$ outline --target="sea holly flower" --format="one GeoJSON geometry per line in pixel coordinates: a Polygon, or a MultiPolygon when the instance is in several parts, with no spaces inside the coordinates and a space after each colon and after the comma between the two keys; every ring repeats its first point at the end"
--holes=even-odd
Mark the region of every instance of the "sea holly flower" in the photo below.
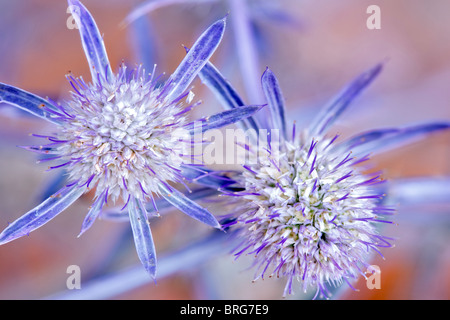
{"type": "MultiPolygon", "coordinates": [[[[233,231],[239,243],[234,250],[236,259],[245,254],[254,255],[255,280],[268,276],[286,278],[285,295],[293,293],[293,280],[298,279],[304,291],[311,287],[316,287],[316,296],[330,296],[328,285],[338,286],[346,281],[351,288],[351,281],[361,275],[366,278],[365,272],[369,266],[370,257],[375,253],[381,254],[381,248],[389,248],[393,239],[379,233],[380,225],[395,223],[388,218],[395,213],[395,208],[385,203],[386,193],[391,187],[381,178],[383,173],[369,173],[363,165],[369,160],[369,156],[424,136],[430,133],[448,129],[450,123],[429,123],[402,128],[379,129],[362,133],[343,141],[339,141],[339,135],[328,135],[332,126],[350,104],[381,72],[383,65],[379,64],[358,77],[332,100],[306,129],[300,130],[294,125],[288,125],[283,95],[274,72],[267,68],[261,79],[262,88],[268,104],[270,130],[267,136],[261,136],[261,129],[257,138],[247,135],[249,141],[241,146],[245,148],[247,159],[240,174],[232,177],[236,182],[234,192],[226,191],[224,195],[235,198],[234,212],[224,216],[223,226],[233,231]]],[[[238,108],[243,104],[237,92],[212,64],[207,63],[199,76],[213,92],[226,109],[238,108]]],[[[252,117],[240,123],[244,130],[254,129],[258,124],[252,117]]]]}
{"type": "MultiPolygon", "coordinates": [[[[390,213],[390,209],[379,205],[382,194],[371,186],[380,182],[380,175],[365,175],[356,165],[367,158],[354,158],[350,152],[334,152],[336,137],[326,137],[322,135],[339,111],[303,132],[296,132],[294,128],[288,133],[285,116],[283,97],[276,78],[268,68],[262,76],[262,87],[270,107],[272,123],[272,129],[280,130],[280,142],[276,145],[269,142],[268,146],[251,148],[250,154],[257,158],[246,166],[240,180],[245,190],[229,194],[244,199],[244,204],[239,207],[239,214],[233,222],[245,239],[236,251],[236,256],[240,256],[245,252],[256,255],[257,274],[254,280],[264,277],[267,273],[271,276],[282,276],[287,278],[284,295],[292,292],[292,280],[298,277],[303,283],[304,290],[311,286],[317,287],[319,292],[325,293],[325,282],[337,283],[354,277],[366,268],[367,255],[372,250],[378,251],[378,247],[390,246],[389,240],[377,233],[375,223],[390,222],[380,218],[381,214],[390,213]]],[[[379,66],[361,78],[360,82],[368,82],[380,71],[379,66]]]]}
{"type": "MultiPolygon", "coordinates": [[[[197,40],[175,71],[163,85],[159,85],[154,73],[148,74],[139,66],[129,74],[125,65],[121,66],[117,74],[112,71],[101,35],[91,14],[78,0],[68,0],[69,5],[78,27],[92,77],[92,83],[85,82],[82,77],[76,78],[71,74],[67,75],[67,79],[72,87],[71,100],[60,104],[6,84],[0,84],[0,101],[16,106],[56,125],[54,135],[34,135],[47,140],[46,144],[23,147],[47,156],[40,161],[58,161],[56,165],[49,166],[49,170],[64,168],[67,173],[67,185],[12,223],[0,234],[0,244],[4,244],[27,234],[51,220],[88,191],[95,188],[95,199],[82,225],[80,235],[90,228],[108,202],[122,200],[128,213],[138,255],[143,265],[153,278],[156,273],[156,254],[148,218],[158,214],[155,198],[161,197],[186,214],[214,228],[222,228],[216,218],[207,210],[191,200],[194,196],[187,197],[171,185],[191,178],[198,179],[200,174],[194,175],[192,171],[202,171],[195,166],[191,167],[192,140],[181,134],[193,126],[186,114],[199,103],[192,101],[193,96],[189,89],[191,83],[219,45],[225,29],[225,18],[213,23],[197,40]],[[154,210],[148,210],[147,202],[154,206],[154,210]]],[[[226,112],[211,116],[202,129],[230,124],[251,115],[258,110],[259,106],[250,106],[234,113],[226,112]]],[[[208,177],[213,189],[230,183],[225,179],[216,181],[212,173],[208,177]]]]}

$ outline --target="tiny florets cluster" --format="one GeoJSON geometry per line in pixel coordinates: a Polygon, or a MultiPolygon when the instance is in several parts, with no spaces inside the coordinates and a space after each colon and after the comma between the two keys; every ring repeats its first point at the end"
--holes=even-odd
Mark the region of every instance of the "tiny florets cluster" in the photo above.
{"type": "Polygon", "coordinates": [[[257,148],[252,152],[257,158],[253,165],[244,165],[245,170],[241,177],[241,184],[246,190],[231,194],[247,200],[240,206],[238,216],[231,224],[237,225],[242,242],[235,252],[236,257],[246,253],[255,255],[257,268],[255,279],[263,278],[266,272],[271,276],[284,277],[288,279],[284,294],[292,293],[292,282],[295,278],[302,282],[305,292],[309,286],[317,286],[317,292],[326,295],[326,282],[337,284],[364,273],[368,256],[379,247],[390,246],[385,238],[377,234],[375,222],[388,222],[379,219],[378,214],[388,213],[390,209],[382,207],[379,200],[384,196],[373,186],[380,182],[379,176],[367,176],[356,165],[368,158],[356,159],[349,154],[339,154],[333,150],[333,142],[338,138],[315,140],[304,133],[289,141],[283,141],[280,145],[279,153],[267,148],[257,148]]]}
{"type": "Polygon", "coordinates": [[[164,89],[156,87],[156,81],[139,67],[128,76],[126,67],[122,66],[119,73],[111,79],[104,79],[96,84],[87,84],[80,78],[76,79],[69,75],[68,79],[74,89],[73,99],[64,106],[65,113],[64,124],[56,134],[52,141],[57,145],[55,153],[59,159],[63,161],[71,181],[80,185],[97,186],[97,197],[101,194],[116,200],[121,194],[125,202],[130,195],[139,199],[151,196],[152,192],[159,192],[158,185],[180,180],[179,169],[183,161],[183,157],[190,149],[190,142],[177,135],[177,130],[187,122],[181,97],[169,103],[162,98],[164,89]]]}

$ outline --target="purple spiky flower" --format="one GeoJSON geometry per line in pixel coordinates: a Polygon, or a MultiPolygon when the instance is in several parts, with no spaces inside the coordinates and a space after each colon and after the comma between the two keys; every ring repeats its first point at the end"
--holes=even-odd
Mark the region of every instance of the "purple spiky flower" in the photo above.
{"type": "Polygon", "coordinates": [[[371,186],[380,182],[378,175],[374,176],[366,175],[355,165],[364,159],[353,158],[350,153],[342,154],[333,150],[332,139],[326,138],[316,140],[305,132],[283,142],[281,146],[284,150],[277,162],[273,159],[272,150],[259,150],[258,163],[250,166],[242,173],[241,182],[245,190],[231,194],[245,200],[243,205],[239,206],[239,214],[234,222],[245,240],[236,251],[236,256],[247,253],[256,255],[257,272],[255,279],[262,278],[267,274],[271,276],[284,277],[288,279],[284,294],[292,293],[292,281],[295,277],[302,281],[304,290],[311,286],[316,286],[323,294],[325,289],[324,282],[337,283],[363,273],[367,268],[367,261],[371,250],[378,251],[378,247],[390,246],[383,236],[377,234],[375,223],[388,222],[380,218],[380,214],[390,211],[378,205],[383,195],[371,186]]]}
{"type": "Polygon", "coordinates": [[[250,144],[250,156],[255,157],[238,179],[245,190],[230,194],[244,200],[243,204],[239,205],[237,218],[232,222],[243,240],[235,252],[236,257],[246,253],[255,255],[256,274],[254,280],[267,276],[288,278],[283,295],[292,293],[292,281],[298,278],[305,292],[309,287],[316,287],[318,293],[328,297],[326,283],[337,284],[355,278],[367,270],[369,256],[380,247],[390,247],[389,239],[379,234],[377,230],[377,223],[392,223],[380,216],[393,212],[381,204],[383,193],[379,185],[382,181],[379,174],[367,174],[357,165],[368,160],[367,156],[354,156],[351,151],[340,149],[336,142],[338,136],[327,137],[323,134],[335,117],[350,100],[380,72],[382,66],[377,66],[356,80],[344,95],[328,110],[327,115],[307,129],[297,132],[294,124],[292,131],[288,132],[285,119],[283,97],[274,74],[267,68],[262,78],[262,86],[271,111],[272,129],[279,130],[280,141],[276,145],[273,138],[269,138],[268,146],[250,144]]]}
{"type": "MultiPolygon", "coordinates": [[[[93,18],[87,9],[78,0],[68,0],[69,4],[78,27],[92,76],[92,82],[88,83],[69,74],[67,78],[73,89],[71,100],[60,104],[5,84],[0,84],[0,101],[16,106],[57,125],[54,135],[34,135],[48,140],[43,144],[24,148],[49,156],[40,161],[59,161],[51,169],[65,168],[67,175],[67,184],[41,204],[10,224],[0,235],[0,244],[4,244],[27,234],[48,222],[88,191],[95,188],[95,199],[83,223],[80,235],[92,225],[108,201],[122,200],[129,216],[138,255],[146,270],[154,277],[156,272],[156,254],[148,219],[158,210],[147,210],[146,203],[156,204],[155,197],[161,196],[171,204],[193,218],[215,228],[222,228],[215,217],[208,211],[174,188],[171,184],[183,182],[206,172],[196,167],[190,167],[191,159],[192,139],[186,138],[185,133],[194,134],[189,128],[194,127],[187,117],[190,110],[199,103],[192,101],[193,95],[189,89],[191,83],[219,45],[225,29],[225,19],[221,19],[210,26],[198,39],[175,71],[163,85],[159,84],[153,72],[149,75],[139,66],[129,74],[124,64],[116,75],[111,69],[102,38],[93,18]]],[[[260,107],[250,106],[242,112],[227,112],[201,119],[202,131],[231,123],[254,114],[260,107]]],[[[225,179],[215,181],[210,174],[211,187],[217,188],[229,182],[225,179]]]]}
{"type": "MultiPolygon", "coordinates": [[[[370,160],[370,155],[386,151],[425,137],[429,134],[450,129],[450,124],[446,121],[431,122],[399,128],[385,128],[366,131],[339,142],[339,135],[328,133],[333,125],[355,99],[381,72],[384,64],[378,64],[355,79],[338,94],[313,120],[308,127],[301,130],[294,124],[288,129],[284,98],[277,79],[268,67],[261,78],[262,87],[270,112],[262,116],[270,121],[262,124],[253,116],[238,123],[246,133],[247,141],[238,143],[244,150],[245,162],[241,173],[232,177],[237,182],[222,194],[236,200],[230,202],[234,209],[232,213],[224,215],[222,226],[234,234],[238,245],[232,250],[236,258],[246,255],[254,256],[255,280],[269,276],[287,279],[283,296],[294,293],[293,281],[298,279],[304,292],[311,287],[316,289],[315,297],[331,297],[330,285],[336,288],[345,282],[353,289],[351,282],[360,275],[366,277],[365,273],[370,265],[370,257],[375,254],[382,254],[381,249],[392,247],[392,238],[381,234],[381,226],[394,223],[389,219],[396,211],[389,200],[391,188],[382,178],[382,172],[372,173],[363,164],[370,160]]],[[[209,61],[198,75],[217,97],[225,109],[238,109],[245,105],[237,92],[209,61]]]]}
{"type": "MultiPolygon", "coordinates": [[[[233,230],[240,244],[234,249],[234,256],[239,257],[245,254],[253,255],[256,268],[254,280],[266,277],[282,277],[287,279],[284,295],[293,293],[293,279],[300,280],[305,291],[310,287],[317,288],[316,295],[329,296],[327,284],[337,285],[355,278],[367,270],[369,257],[381,247],[390,247],[390,238],[379,234],[377,224],[393,223],[381,216],[393,214],[393,209],[382,204],[383,194],[381,174],[367,174],[360,165],[369,159],[367,154],[352,152],[351,148],[370,141],[370,135],[363,139],[353,139],[338,143],[338,135],[326,136],[327,131],[355,97],[379,74],[382,68],[381,64],[360,76],[333,100],[308,128],[299,131],[294,124],[290,131],[287,126],[283,96],[275,75],[267,68],[262,77],[262,87],[270,112],[269,128],[259,133],[258,141],[250,140],[245,146],[247,160],[240,175],[233,177],[237,182],[235,191],[226,191],[224,195],[236,198],[235,212],[224,216],[223,226],[233,230]],[[262,132],[268,132],[267,138],[262,132]]],[[[209,62],[199,76],[221,100],[225,108],[234,109],[244,105],[237,93],[209,62]]],[[[261,125],[252,117],[240,123],[244,129],[261,129],[261,125]]]]}

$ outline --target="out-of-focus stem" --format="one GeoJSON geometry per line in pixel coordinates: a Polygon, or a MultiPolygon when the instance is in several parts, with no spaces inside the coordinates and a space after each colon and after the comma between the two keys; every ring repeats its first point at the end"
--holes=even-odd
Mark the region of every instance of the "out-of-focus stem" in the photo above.
{"type": "MultiPolygon", "coordinates": [[[[119,272],[96,279],[81,285],[81,289],[77,290],[69,290],[44,298],[55,300],[100,300],[109,299],[137,288],[153,281],[143,267],[140,265],[119,272]]],[[[215,231],[210,235],[197,242],[188,245],[171,254],[161,257],[158,263],[156,278],[158,280],[178,272],[192,268],[221,254],[228,252],[226,241],[227,235],[220,231],[215,231]]]]}
{"type": "MultiPolygon", "coordinates": [[[[247,95],[248,102],[251,104],[259,104],[265,102],[262,93],[260,81],[262,70],[260,70],[259,58],[252,32],[248,9],[246,0],[228,0],[230,9],[230,18],[232,23],[238,58],[241,71],[241,75],[247,95]]],[[[266,117],[257,114],[256,116],[261,122],[264,126],[266,117]]]]}

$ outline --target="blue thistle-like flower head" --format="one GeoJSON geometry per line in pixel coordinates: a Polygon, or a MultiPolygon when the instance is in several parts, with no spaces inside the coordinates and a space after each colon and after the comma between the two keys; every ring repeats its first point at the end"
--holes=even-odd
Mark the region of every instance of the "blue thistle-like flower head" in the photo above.
{"type": "Polygon", "coordinates": [[[274,150],[263,148],[254,150],[250,145],[250,153],[257,155],[256,164],[246,165],[246,169],[238,180],[245,190],[232,194],[244,200],[244,204],[239,206],[239,213],[234,223],[244,241],[236,251],[236,257],[246,253],[255,254],[258,271],[255,280],[266,275],[288,278],[285,294],[292,291],[292,280],[296,278],[303,282],[303,290],[313,285],[323,291],[325,282],[339,283],[344,279],[354,278],[368,267],[367,262],[371,250],[379,251],[376,247],[390,245],[387,241],[377,233],[375,223],[380,222],[379,215],[387,210],[378,204],[383,195],[373,185],[379,183],[379,176],[365,175],[356,165],[364,159],[353,158],[350,152],[343,154],[333,149],[335,139],[325,138],[316,141],[306,131],[282,142],[279,157],[274,156],[274,150]]]}
{"type": "MultiPolygon", "coordinates": [[[[203,182],[216,189],[230,182],[225,179],[215,180],[213,173],[192,166],[191,143],[196,126],[187,120],[187,113],[198,103],[192,103],[193,94],[189,91],[189,86],[221,42],[225,27],[225,18],[215,22],[199,37],[175,71],[163,85],[159,86],[153,72],[149,75],[139,66],[128,76],[124,64],[115,75],[110,65],[101,35],[90,12],[78,0],[68,0],[69,7],[78,26],[84,50],[90,67],[93,82],[87,83],[80,77],[66,76],[73,89],[72,100],[61,104],[47,100],[25,91],[5,84],[0,84],[0,102],[9,103],[57,125],[56,133],[50,136],[34,135],[46,139],[50,143],[24,148],[51,156],[40,161],[60,161],[49,169],[65,168],[68,174],[68,183],[42,203],[9,225],[0,235],[0,245],[27,234],[46,223],[69,206],[81,196],[92,188],[96,189],[95,200],[84,220],[80,234],[86,231],[94,222],[109,199],[115,201],[121,197],[127,209],[139,258],[147,271],[154,277],[156,272],[156,254],[148,219],[153,215],[145,204],[150,202],[157,213],[155,196],[162,196],[166,201],[191,217],[215,228],[222,228],[215,217],[208,211],[174,188],[171,183],[182,183],[207,175],[203,182]]],[[[236,122],[259,111],[259,106],[250,106],[235,112],[225,112],[200,119],[203,131],[236,122]]]]}
{"type": "Polygon", "coordinates": [[[354,157],[351,151],[340,148],[335,143],[338,137],[329,138],[323,134],[338,114],[342,112],[355,95],[379,73],[382,67],[378,66],[356,80],[329,108],[320,120],[301,132],[296,132],[295,123],[291,134],[287,133],[283,97],[276,78],[268,68],[262,78],[262,85],[272,114],[272,128],[279,131],[279,140],[273,132],[268,139],[268,145],[248,145],[252,161],[244,166],[245,170],[238,179],[244,190],[231,194],[244,199],[236,219],[232,223],[244,240],[236,250],[236,257],[246,252],[255,255],[257,270],[255,280],[266,275],[288,278],[284,294],[291,293],[293,278],[302,281],[305,292],[310,286],[317,287],[317,293],[327,296],[326,283],[339,284],[364,273],[368,266],[367,261],[372,252],[379,252],[377,247],[390,247],[388,239],[378,234],[376,224],[391,221],[382,220],[379,216],[392,211],[379,203],[383,196],[375,186],[380,183],[380,176],[365,174],[358,164],[367,160],[368,156],[354,157]]]}
{"type": "Polygon", "coordinates": [[[111,79],[99,81],[95,84],[87,84],[81,79],[75,79],[71,76],[67,76],[75,89],[72,101],[66,104],[62,119],[65,124],[55,136],[56,140],[61,142],[54,151],[64,162],[69,175],[69,179],[82,185],[96,186],[96,196],[107,194],[114,200],[121,196],[125,200],[132,196],[138,199],[148,198],[153,192],[160,195],[159,184],[180,180],[179,168],[185,161],[182,156],[189,153],[191,146],[189,140],[176,139],[176,130],[187,124],[185,108],[192,108],[190,104],[184,105],[185,100],[181,99],[170,101],[163,96],[164,87],[158,88],[152,78],[146,75],[144,70],[137,68],[131,77],[126,75],[126,67],[122,66],[119,74],[111,79]]]}

